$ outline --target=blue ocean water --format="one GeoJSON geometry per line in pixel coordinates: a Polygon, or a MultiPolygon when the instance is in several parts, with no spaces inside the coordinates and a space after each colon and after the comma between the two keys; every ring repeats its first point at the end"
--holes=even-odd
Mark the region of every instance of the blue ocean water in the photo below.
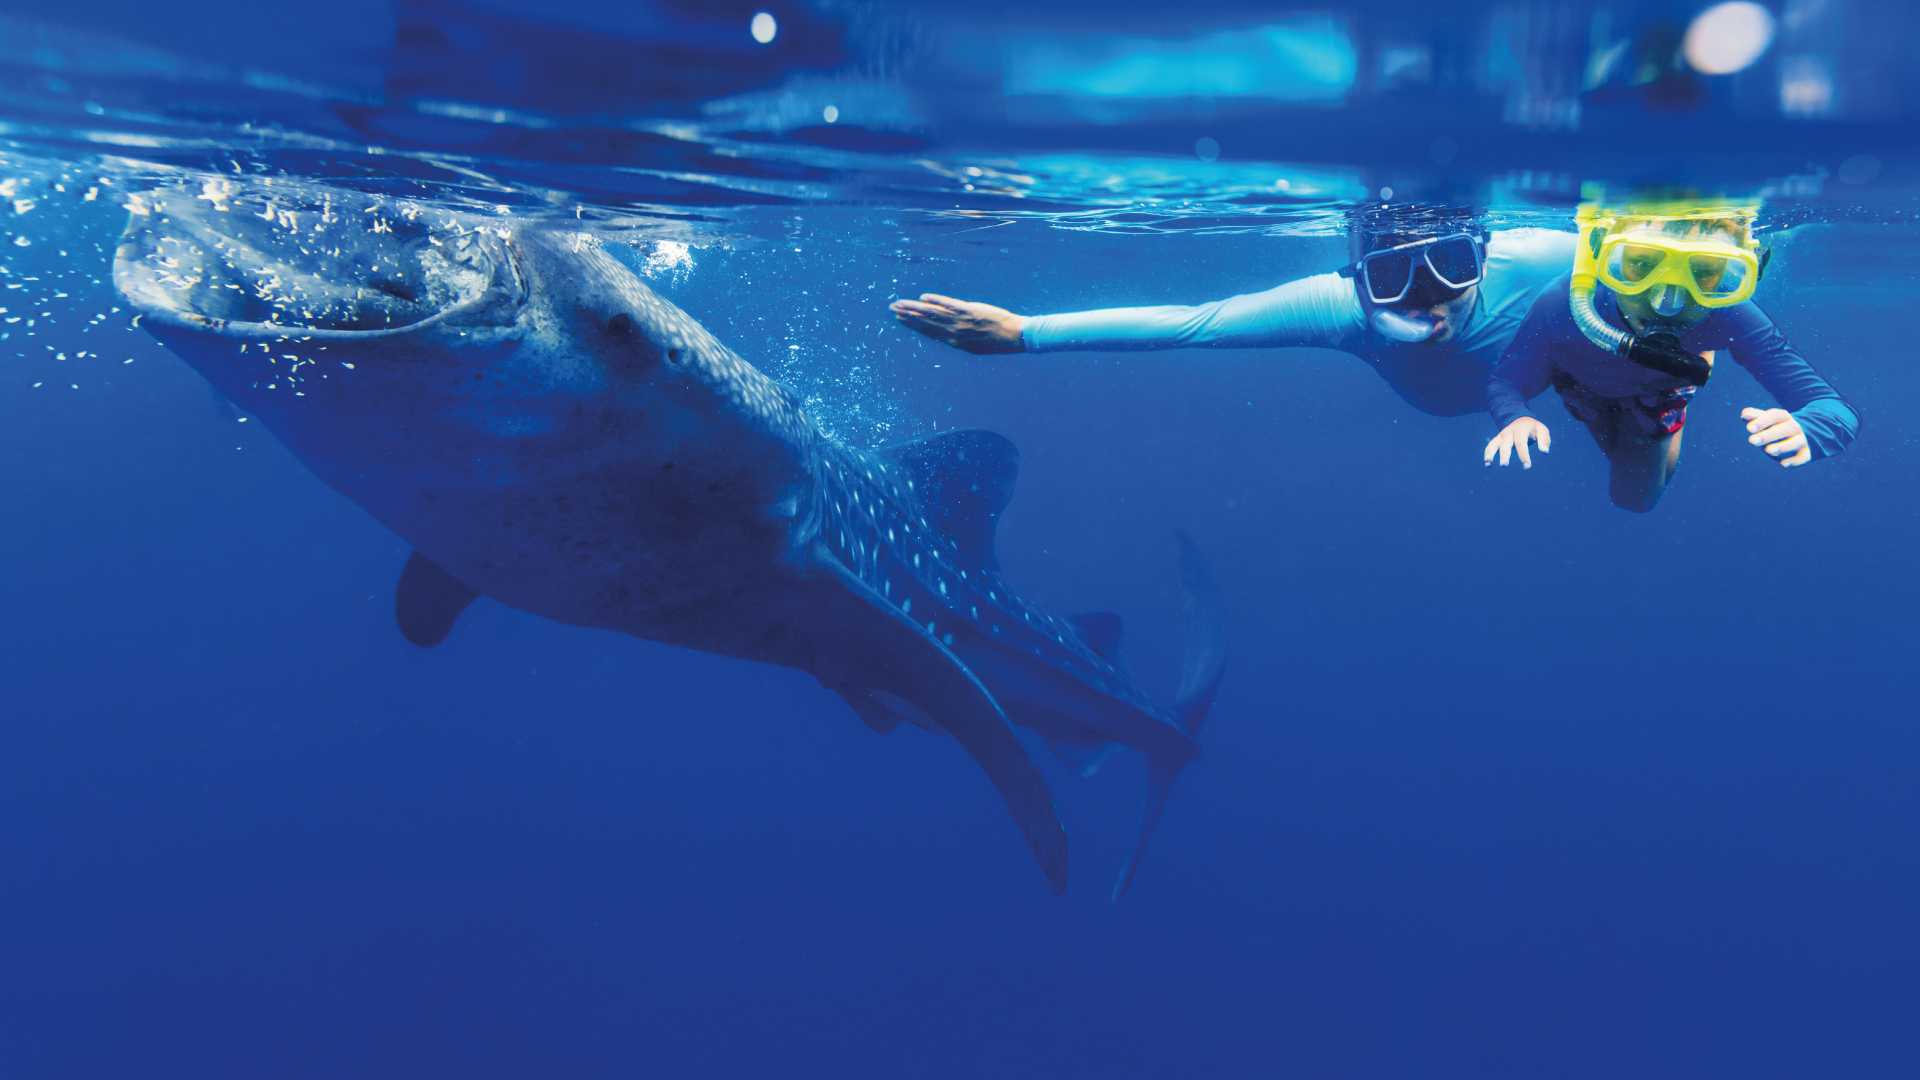
{"type": "Polygon", "coordinates": [[[292,7],[208,23],[110,4],[9,16],[0,122],[0,450],[11,498],[0,545],[0,1076],[751,1076],[1054,1077],[1899,1075],[1910,1060],[1920,849],[1912,619],[1920,443],[1901,429],[1920,393],[1907,359],[1916,201],[1908,107],[1875,42],[1894,34],[1862,5],[1777,5],[1774,49],[1731,81],[1532,79],[1614,38],[1648,41],[1665,7],[1537,8],[1524,30],[1378,4],[1338,18],[1201,5],[1178,28],[1085,5],[950,13],[796,4],[762,46],[741,10],[670,4],[556,14],[492,4],[292,7]],[[1022,449],[1021,483],[999,531],[1007,578],[1051,611],[1118,610],[1142,684],[1167,699],[1179,653],[1175,528],[1197,538],[1227,591],[1233,660],[1204,737],[1131,894],[1112,905],[1104,886],[1131,846],[1146,770],[1124,753],[1094,778],[1052,777],[1074,845],[1075,888],[1050,897],[995,795],[952,742],[913,730],[876,736],[808,677],[474,605],[444,646],[417,650],[394,630],[392,588],[408,549],[144,333],[111,288],[110,255],[137,193],[157,187],[220,200],[313,195],[597,231],[655,287],[805,399],[826,428],[863,447],[964,426],[1002,431],[1022,449]],[[1417,414],[1356,360],[1333,352],[1228,350],[971,358],[900,329],[885,304],[927,290],[1038,312],[1205,299],[1264,288],[1344,261],[1341,212],[1380,189],[1474,191],[1500,224],[1565,224],[1581,180],[1646,179],[1655,166],[1766,190],[1773,259],[1758,300],[1866,418],[1846,455],[1783,473],[1746,444],[1738,409],[1767,400],[1743,370],[1718,373],[1694,404],[1680,477],[1653,515],[1608,506],[1603,459],[1554,402],[1555,452],[1527,473],[1481,468],[1490,421],[1417,414]],[[1377,136],[1420,98],[1419,140],[1377,136]]]}

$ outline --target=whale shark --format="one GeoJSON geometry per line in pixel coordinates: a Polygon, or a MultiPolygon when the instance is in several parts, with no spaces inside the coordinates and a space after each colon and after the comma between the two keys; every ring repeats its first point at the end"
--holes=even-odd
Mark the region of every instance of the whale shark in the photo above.
{"type": "Polygon", "coordinates": [[[412,546],[395,588],[395,621],[406,640],[427,648],[445,641],[468,605],[482,596],[550,620],[807,672],[880,733],[908,724],[952,737],[988,776],[1055,893],[1067,889],[1068,845],[1047,778],[1016,729],[1030,732],[1084,772],[1116,746],[1144,754],[1150,783],[1137,840],[1112,894],[1126,890],[1178,774],[1191,759],[1226,663],[1217,589],[1191,540],[1179,539],[1188,631],[1178,693],[1168,709],[1139,692],[1120,659],[1120,619],[1106,612],[1059,618],[1026,601],[1002,579],[994,532],[1013,490],[1019,457],[1011,441],[985,430],[959,430],[867,451],[829,437],[789,392],[664,298],[592,235],[382,202],[351,209],[331,197],[248,206],[221,190],[214,196],[153,192],[136,201],[114,256],[113,281],[144,327],[277,438],[319,479],[357,504],[412,546]]]}

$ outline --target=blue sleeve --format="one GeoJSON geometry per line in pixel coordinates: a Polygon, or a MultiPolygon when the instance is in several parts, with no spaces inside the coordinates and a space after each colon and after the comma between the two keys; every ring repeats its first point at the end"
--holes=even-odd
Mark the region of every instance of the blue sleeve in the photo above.
{"type": "Polygon", "coordinates": [[[1096,350],[1141,350],[1192,347],[1306,346],[1339,347],[1351,341],[1362,327],[1362,311],[1351,283],[1334,274],[1321,274],[1288,282],[1273,289],[1198,305],[1119,308],[1026,317],[1021,334],[1027,351],[1096,350]]]}
{"type": "Polygon", "coordinates": [[[1746,368],[1781,407],[1790,411],[1803,428],[1814,460],[1842,452],[1856,437],[1860,422],[1857,412],[1810,365],[1756,304],[1747,303],[1728,309],[1720,318],[1725,320],[1726,344],[1736,361],[1746,368]]]}
{"type": "Polygon", "coordinates": [[[1490,372],[1486,392],[1488,407],[1498,426],[1503,429],[1517,419],[1533,415],[1526,402],[1545,390],[1551,381],[1553,352],[1561,336],[1561,322],[1571,325],[1565,278],[1543,291],[1535,301],[1511,344],[1490,372]]]}

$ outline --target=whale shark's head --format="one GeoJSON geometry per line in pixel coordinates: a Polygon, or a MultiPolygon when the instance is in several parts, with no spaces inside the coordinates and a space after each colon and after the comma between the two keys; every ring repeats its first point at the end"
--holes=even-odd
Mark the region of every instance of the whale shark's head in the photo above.
{"type": "Polygon", "coordinates": [[[356,212],[309,198],[293,210],[280,203],[213,202],[180,192],[145,196],[124,232],[115,256],[115,284],[156,330],[243,343],[352,345],[357,356],[374,362],[408,340],[439,334],[533,337],[558,351],[598,359],[617,374],[667,362],[681,368],[716,358],[727,351],[679,309],[661,298],[584,234],[502,226],[497,222],[392,204],[356,212]]]}
{"type": "Polygon", "coordinates": [[[489,230],[438,226],[421,213],[352,214],[325,201],[293,211],[271,201],[256,208],[192,198],[183,192],[171,196],[151,195],[138,202],[115,254],[114,283],[146,318],[166,327],[242,341],[283,341],[294,335],[308,340],[365,342],[413,334],[454,319],[476,325],[513,323],[527,296],[500,234],[489,230]]]}
{"type": "Polygon", "coordinates": [[[648,492],[655,522],[725,517],[729,499],[753,516],[769,505],[789,506],[817,435],[793,397],[713,337],[589,236],[379,201],[352,211],[334,201],[245,205],[176,193],[144,196],[115,251],[114,282],[152,332],[329,481],[367,502],[378,485],[388,520],[400,520],[425,493],[522,487],[549,489],[588,474],[605,477],[609,489],[648,492]]]}
{"type": "Polygon", "coordinates": [[[284,373],[265,370],[289,363],[328,371],[328,362],[353,362],[363,381],[399,376],[417,385],[436,359],[454,359],[466,372],[485,362],[508,381],[499,392],[527,398],[536,387],[588,395],[613,387],[666,394],[710,414],[745,411],[789,431],[799,419],[790,398],[684,312],[661,296],[587,234],[529,227],[507,228],[497,221],[385,202],[354,210],[326,198],[287,203],[210,200],[183,192],[145,195],[122,236],[113,265],[115,284],[157,334],[225,391],[284,373]],[[236,355],[259,356],[250,368],[232,363],[236,355]],[[480,356],[490,344],[514,355],[480,356]]]}

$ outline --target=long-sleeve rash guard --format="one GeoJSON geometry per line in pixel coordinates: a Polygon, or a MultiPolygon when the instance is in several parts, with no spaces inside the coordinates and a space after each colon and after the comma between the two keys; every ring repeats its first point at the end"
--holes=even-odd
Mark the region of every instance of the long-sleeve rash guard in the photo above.
{"type": "MultiPolygon", "coordinates": [[[[1686,380],[1635,365],[1590,343],[1575,325],[1566,296],[1568,281],[1563,277],[1539,297],[1520,331],[1493,372],[1487,387],[1488,408],[1501,428],[1524,416],[1532,416],[1526,401],[1543,391],[1558,371],[1596,397],[1619,399],[1661,394],[1687,385],[1686,380]]],[[[1839,453],[1855,438],[1859,424],[1858,414],[1808,363],[1757,305],[1750,301],[1716,311],[1679,335],[1682,346],[1696,353],[1714,349],[1717,363],[1728,351],[1782,407],[1790,411],[1800,423],[1815,459],[1839,453]]],[[[1600,288],[1594,301],[1601,316],[1615,325],[1624,325],[1612,292],[1600,288]]]]}
{"type": "Polygon", "coordinates": [[[1268,290],[1193,306],[1132,307],[1026,317],[1021,333],[1027,351],[1170,349],[1184,347],[1317,347],[1347,352],[1368,361],[1402,398],[1423,411],[1442,416],[1468,415],[1484,408],[1487,373],[1506,350],[1537,297],[1572,265],[1573,234],[1527,228],[1494,232],[1488,243],[1483,277],[1475,305],[1447,341],[1407,345],[1389,342],[1367,329],[1365,312],[1351,280],[1330,272],[1294,280],[1268,290]]]}

